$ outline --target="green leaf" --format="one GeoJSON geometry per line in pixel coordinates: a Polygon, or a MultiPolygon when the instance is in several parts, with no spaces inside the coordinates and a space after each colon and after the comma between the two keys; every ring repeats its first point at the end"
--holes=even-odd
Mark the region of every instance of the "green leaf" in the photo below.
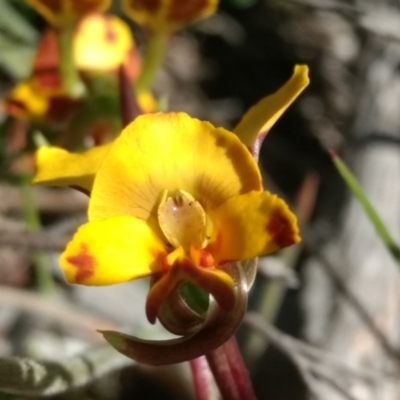
{"type": "Polygon", "coordinates": [[[3,67],[14,79],[19,80],[27,77],[30,73],[32,61],[39,36],[38,32],[14,9],[9,1],[3,0],[1,4],[0,21],[0,63],[3,67]]]}

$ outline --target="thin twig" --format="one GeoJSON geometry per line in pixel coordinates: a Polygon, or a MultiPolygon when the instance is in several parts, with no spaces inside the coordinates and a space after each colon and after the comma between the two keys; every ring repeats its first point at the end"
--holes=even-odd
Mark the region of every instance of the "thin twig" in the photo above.
{"type": "MultiPolygon", "coordinates": [[[[289,356],[292,360],[296,359],[296,365],[299,357],[306,362],[311,370],[320,371],[321,365],[328,365],[332,368],[340,369],[343,373],[347,374],[356,375],[366,380],[375,380],[381,375],[389,376],[392,373],[390,371],[376,370],[369,368],[364,368],[348,363],[341,358],[306,343],[281,332],[262,318],[258,313],[247,313],[244,318],[244,322],[254,328],[268,340],[272,342],[275,346],[289,356]]],[[[394,373],[392,378],[397,379],[394,373]]]]}
{"type": "Polygon", "coordinates": [[[96,329],[116,329],[115,325],[109,321],[101,319],[74,307],[65,302],[54,300],[51,301],[46,297],[41,296],[34,292],[12,288],[5,286],[0,286],[0,304],[3,306],[8,305],[30,313],[36,314],[42,317],[46,317],[71,329],[83,330],[89,333],[93,339],[100,340],[101,335],[97,333],[96,329]]]}
{"type": "Polygon", "coordinates": [[[8,231],[0,230],[0,246],[9,246],[21,249],[21,248],[33,250],[37,249],[49,251],[62,251],[65,247],[68,242],[71,238],[70,236],[62,236],[64,235],[56,236],[53,234],[48,233],[44,231],[40,232],[30,232],[26,231],[22,232],[12,232],[8,231]]]}
{"type": "MultiPolygon", "coordinates": [[[[82,194],[70,189],[58,188],[57,189],[53,188],[35,187],[33,191],[34,200],[39,210],[49,213],[63,214],[68,213],[85,212],[87,208],[87,198],[82,194]]],[[[18,187],[2,183],[0,186],[0,196],[1,200],[0,205],[0,213],[21,212],[23,205],[23,194],[20,187],[18,187]]]]}
{"type": "Polygon", "coordinates": [[[360,302],[347,286],[334,267],[327,258],[323,256],[318,248],[310,239],[310,235],[307,235],[307,239],[305,242],[306,247],[310,249],[318,260],[321,266],[329,276],[336,288],[353,308],[371,332],[379,342],[390,358],[400,359],[400,354],[399,350],[393,347],[388,340],[385,335],[377,326],[371,317],[360,302]]]}

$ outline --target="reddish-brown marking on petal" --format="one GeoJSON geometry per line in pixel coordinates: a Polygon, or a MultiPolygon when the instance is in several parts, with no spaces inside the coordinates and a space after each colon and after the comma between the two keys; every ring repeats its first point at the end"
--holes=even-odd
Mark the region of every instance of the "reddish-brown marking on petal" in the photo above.
{"type": "Polygon", "coordinates": [[[104,18],[105,34],[105,41],[111,43],[109,44],[114,44],[116,41],[117,43],[118,35],[112,23],[111,19],[107,18],[104,18]]]}
{"type": "Polygon", "coordinates": [[[58,88],[62,87],[62,81],[60,73],[60,62],[57,39],[57,32],[53,29],[48,29],[44,34],[40,41],[36,53],[33,65],[33,70],[32,74],[43,87],[58,88]]]}
{"type": "Polygon", "coordinates": [[[153,275],[155,275],[162,274],[160,275],[166,274],[171,268],[171,264],[170,266],[167,259],[168,253],[169,252],[165,252],[153,251],[153,258],[157,260],[156,263],[157,265],[161,265],[161,271],[153,275]]]}
{"type": "Polygon", "coordinates": [[[223,238],[222,237],[222,233],[219,229],[215,238],[215,239],[211,240],[213,241],[209,243],[205,249],[208,252],[215,257],[219,252],[222,246],[222,242],[223,238]]]}
{"type": "Polygon", "coordinates": [[[89,253],[87,244],[83,243],[81,245],[80,252],[76,255],[68,257],[66,260],[77,269],[75,277],[75,281],[78,283],[84,282],[85,280],[93,275],[95,270],[96,262],[95,258],[89,253]]]}
{"type": "Polygon", "coordinates": [[[89,198],[90,196],[90,192],[87,190],[77,185],[73,185],[69,186],[69,187],[78,191],[88,196],[89,198]]]}
{"type": "Polygon", "coordinates": [[[199,263],[201,267],[210,268],[215,266],[215,262],[213,257],[208,251],[204,250],[199,250],[200,254],[200,258],[199,263]]]}
{"type": "Polygon", "coordinates": [[[3,102],[3,105],[5,112],[17,118],[27,118],[29,115],[28,111],[27,106],[24,102],[19,100],[9,99],[5,98],[3,102]]]}
{"type": "Polygon", "coordinates": [[[172,0],[170,6],[168,14],[168,19],[175,21],[179,23],[188,23],[200,16],[203,11],[208,4],[208,0],[192,0],[183,2],[182,0],[172,0]]]}
{"type": "Polygon", "coordinates": [[[76,15],[81,16],[83,16],[92,13],[101,11],[105,9],[107,4],[108,4],[107,1],[101,0],[74,0],[72,1],[74,12],[75,10],[76,15]]]}
{"type": "Polygon", "coordinates": [[[292,225],[289,220],[282,215],[277,209],[272,216],[265,229],[273,236],[275,242],[279,248],[283,248],[292,245],[297,241],[295,239],[296,235],[293,229],[292,225]]]}
{"type": "Polygon", "coordinates": [[[161,0],[130,0],[129,3],[129,7],[133,9],[133,10],[142,11],[146,11],[155,14],[159,9],[161,4],[161,0]]]}
{"type": "Polygon", "coordinates": [[[37,3],[40,3],[54,14],[58,14],[62,12],[62,6],[63,0],[39,0],[41,1],[37,1],[37,3]]]}

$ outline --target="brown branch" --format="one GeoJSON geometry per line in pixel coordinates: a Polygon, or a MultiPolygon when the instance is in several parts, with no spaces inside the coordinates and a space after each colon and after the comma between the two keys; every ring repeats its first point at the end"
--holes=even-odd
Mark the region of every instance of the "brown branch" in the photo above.
{"type": "Polygon", "coordinates": [[[19,310],[45,317],[65,326],[72,330],[84,331],[89,334],[98,341],[102,341],[101,335],[97,333],[97,329],[113,329],[117,328],[114,324],[107,320],[102,319],[91,314],[78,309],[68,303],[46,296],[41,296],[37,293],[13,288],[6,286],[0,285],[0,303],[2,306],[6,305],[19,308],[19,310]]]}
{"type": "MultiPolygon", "coordinates": [[[[51,213],[73,213],[86,211],[87,207],[87,198],[82,194],[70,189],[58,188],[54,188],[34,187],[34,195],[35,203],[40,211],[51,213]]],[[[0,213],[4,213],[21,212],[23,203],[22,198],[23,194],[20,188],[15,186],[4,184],[0,184],[0,213]]]]}

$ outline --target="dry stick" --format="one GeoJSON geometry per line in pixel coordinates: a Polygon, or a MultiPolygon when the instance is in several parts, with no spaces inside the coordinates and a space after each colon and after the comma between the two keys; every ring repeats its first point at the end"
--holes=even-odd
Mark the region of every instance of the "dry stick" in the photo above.
{"type": "Polygon", "coordinates": [[[16,232],[4,231],[0,230],[0,246],[10,246],[18,248],[27,248],[32,250],[37,249],[49,251],[60,251],[64,250],[66,245],[71,238],[68,236],[59,235],[61,236],[56,236],[52,234],[44,232],[16,232]]]}
{"type": "MultiPolygon", "coordinates": [[[[318,364],[324,364],[341,370],[347,374],[355,374],[365,379],[373,379],[380,375],[391,375],[390,371],[378,369],[374,370],[370,368],[364,368],[345,361],[340,357],[318,348],[300,340],[290,336],[280,331],[272,325],[264,320],[262,316],[254,312],[250,312],[245,315],[244,322],[256,330],[273,343],[276,347],[289,356],[292,360],[296,357],[301,356],[311,366],[316,370],[320,368],[318,364]]],[[[396,374],[392,374],[393,378],[396,379],[396,374]]]]}
{"type": "Polygon", "coordinates": [[[190,361],[190,366],[193,378],[196,395],[198,400],[214,400],[220,399],[218,392],[214,394],[215,389],[216,389],[214,380],[207,361],[206,356],[201,357],[197,358],[190,361]]]}
{"type": "Polygon", "coordinates": [[[379,383],[383,377],[391,377],[392,381],[397,381],[397,375],[396,371],[388,370],[365,368],[350,363],[335,355],[306,343],[281,332],[263,319],[262,316],[256,313],[247,313],[243,321],[253,328],[262,335],[291,360],[298,369],[308,388],[311,393],[316,399],[320,399],[316,388],[321,382],[321,377],[330,382],[334,386],[336,390],[342,394],[344,398],[351,400],[356,400],[348,394],[348,388],[337,384],[336,375],[356,376],[365,381],[373,381],[379,383]]]}
{"type": "Polygon", "coordinates": [[[400,351],[391,345],[384,334],[376,325],[366,310],[354,295],[347,287],[341,278],[336,272],[334,267],[326,258],[322,256],[321,252],[313,245],[308,241],[306,241],[306,246],[313,251],[314,256],[320,261],[320,265],[324,267],[325,272],[329,275],[337,289],[340,291],[343,296],[358,314],[368,328],[380,343],[383,348],[391,358],[400,359],[400,351]]]}
{"type": "MultiPolygon", "coordinates": [[[[34,187],[33,192],[34,200],[39,210],[49,213],[62,214],[69,214],[79,212],[85,212],[87,208],[87,200],[83,195],[69,189],[57,188],[34,187]]],[[[4,214],[16,212],[21,212],[23,205],[23,194],[20,187],[18,187],[4,183],[0,183],[0,213],[4,214]]]]}
{"type": "Polygon", "coordinates": [[[75,308],[64,302],[54,300],[50,301],[46,298],[35,293],[0,285],[0,305],[7,305],[48,318],[70,328],[82,329],[91,334],[92,337],[99,341],[101,337],[95,329],[116,329],[115,325],[109,321],[99,318],[75,308]]]}

